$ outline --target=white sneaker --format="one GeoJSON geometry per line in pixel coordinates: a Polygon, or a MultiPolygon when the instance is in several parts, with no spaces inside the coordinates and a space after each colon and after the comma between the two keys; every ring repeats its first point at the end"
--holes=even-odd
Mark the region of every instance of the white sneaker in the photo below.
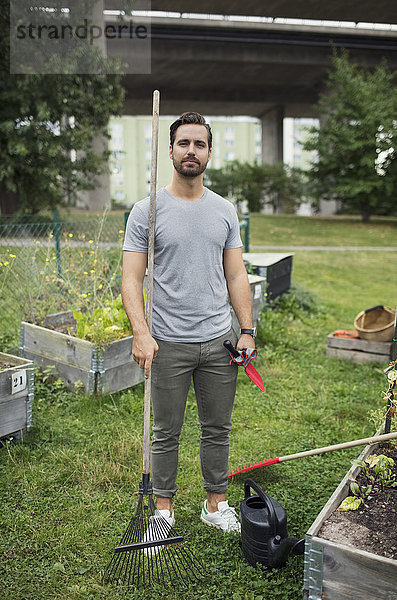
{"type": "Polygon", "coordinates": [[[201,513],[201,520],[208,525],[213,526],[225,532],[236,532],[240,533],[241,527],[237,517],[236,511],[233,507],[229,507],[228,502],[224,501],[218,503],[218,510],[211,514],[207,509],[207,500],[205,500],[201,513]]]}
{"type": "MultiPolygon", "coordinates": [[[[143,542],[163,540],[167,538],[169,533],[175,522],[174,512],[171,516],[169,509],[160,510],[156,509],[155,514],[150,517],[150,524],[145,533],[143,538],[143,542]]],[[[150,547],[144,548],[144,556],[149,557],[156,555],[165,547],[161,545],[155,545],[150,547]]]]}

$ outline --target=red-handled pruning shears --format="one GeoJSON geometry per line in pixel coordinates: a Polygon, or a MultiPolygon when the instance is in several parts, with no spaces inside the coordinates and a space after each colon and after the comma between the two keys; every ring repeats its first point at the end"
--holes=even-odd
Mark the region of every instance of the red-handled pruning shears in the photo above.
{"type": "Polygon", "coordinates": [[[244,366],[245,372],[250,379],[255,383],[260,390],[264,392],[264,384],[260,375],[250,362],[257,356],[257,351],[253,349],[249,353],[249,349],[241,351],[237,350],[233,345],[230,340],[226,340],[223,344],[228,351],[232,358],[232,360],[241,366],[244,366]]]}

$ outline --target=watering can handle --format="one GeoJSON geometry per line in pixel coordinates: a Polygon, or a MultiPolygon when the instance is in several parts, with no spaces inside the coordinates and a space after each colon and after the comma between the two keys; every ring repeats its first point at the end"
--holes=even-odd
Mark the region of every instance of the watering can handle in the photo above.
{"type": "Polygon", "coordinates": [[[258,484],[254,481],[250,479],[246,479],[244,487],[245,495],[245,499],[248,499],[250,496],[250,488],[252,488],[258,495],[261,500],[265,503],[269,513],[269,520],[273,525],[273,534],[277,533],[276,532],[276,522],[278,525],[278,521],[271,498],[265,494],[258,484]]]}

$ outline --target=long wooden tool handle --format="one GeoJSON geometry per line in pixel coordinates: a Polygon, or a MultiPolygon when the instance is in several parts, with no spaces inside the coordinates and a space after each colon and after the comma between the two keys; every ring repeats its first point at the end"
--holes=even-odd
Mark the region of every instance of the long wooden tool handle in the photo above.
{"type": "Polygon", "coordinates": [[[255,463],[233,471],[229,470],[228,477],[230,477],[239,474],[251,471],[255,469],[286,461],[324,453],[344,449],[351,447],[368,444],[374,444],[380,442],[384,442],[393,439],[397,439],[397,432],[390,433],[342,443],[325,447],[313,449],[289,455],[273,458],[255,463]]]}
{"type": "MultiPolygon", "coordinates": [[[[146,317],[147,323],[150,334],[152,333],[153,284],[154,254],[155,219],[157,181],[158,141],[159,119],[159,110],[160,94],[157,89],[153,93],[152,137],[151,159],[150,200],[148,234],[148,252],[147,281],[146,292],[147,290],[146,317]]],[[[150,431],[151,397],[151,371],[149,377],[145,379],[144,400],[144,432],[143,455],[143,474],[149,474],[150,470],[150,431]]]]}
{"type": "Polygon", "coordinates": [[[281,462],[294,459],[338,450],[361,445],[372,444],[386,441],[397,438],[397,431],[392,433],[386,434],[342,443],[321,448],[314,449],[280,457],[279,458],[279,462],[281,462]]]}

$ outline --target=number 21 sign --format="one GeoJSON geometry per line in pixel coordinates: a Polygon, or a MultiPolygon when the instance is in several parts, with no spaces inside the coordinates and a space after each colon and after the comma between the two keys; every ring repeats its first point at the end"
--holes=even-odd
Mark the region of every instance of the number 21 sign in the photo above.
{"type": "Polygon", "coordinates": [[[27,384],[27,375],[26,370],[20,370],[12,373],[11,388],[11,394],[14,394],[22,391],[26,388],[27,384]]]}

